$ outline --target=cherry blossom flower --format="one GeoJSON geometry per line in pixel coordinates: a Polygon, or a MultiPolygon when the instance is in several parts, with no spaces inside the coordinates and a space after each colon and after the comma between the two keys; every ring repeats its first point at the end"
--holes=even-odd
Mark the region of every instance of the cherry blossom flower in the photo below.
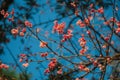
{"type": "Polygon", "coordinates": [[[62,74],[63,73],[62,69],[59,69],[57,72],[57,74],[62,74]]]}
{"type": "Polygon", "coordinates": [[[116,24],[120,29],[120,22],[116,22],[116,24]]]}
{"type": "Polygon", "coordinates": [[[94,60],[94,58],[90,58],[90,61],[93,62],[94,60]]]}
{"type": "Polygon", "coordinates": [[[80,54],[82,55],[88,50],[86,48],[82,48],[80,51],[80,54]]]}
{"type": "Polygon", "coordinates": [[[91,3],[89,7],[92,8],[93,8],[94,5],[92,4],[91,3]]]}
{"type": "Polygon", "coordinates": [[[100,8],[96,11],[101,14],[105,13],[104,12],[104,11],[103,7],[100,8]]]}
{"type": "Polygon", "coordinates": [[[85,26],[85,24],[80,20],[79,20],[75,23],[78,25],[82,28],[86,27],[85,26]]]}
{"type": "Polygon", "coordinates": [[[26,63],[21,64],[24,66],[22,67],[28,67],[29,63],[26,62],[26,63]]]}
{"type": "Polygon", "coordinates": [[[89,25],[89,19],[85,18],[85,21],[84,19],[85,24],[89,25]]]}
{"type": "Polygon", "coordinates": [[[11,33],[16,36],[18,33],[18,29],[13,29],[12,28],[11,33]]]}
{"type": "Polygon", "coordinates": [[[66,32],[68,33],[63,35],[63,39],[60,41],[63,42],[69,39],[73,36],[72,31],[73,30],[69,30],[66,32]]]}
{"type": "Polygon", "coordinates": [[[19,62],[23,62],[23,59],[21,58],[20,57],[19,62]]]}
{"type": "Polygon", "coordinates": [[[56,20],[54,21],[53,32],[56,32],[57,30],[58,25],[58,21],[56,20]]]}
{"type": "Polygon", "coordinates": [[[102,48],[106,48],[108,46],[104,44],[102,47],[102,48]]]}
{"type": "Polygon", "coordinates": [[[78,42],[80,42],[80,46],[83,47],[85,47],[86,43],[86,41],[84,37],[84,36],[81,38],[79,38],[78,42]]]}
{"type": "Polygon", "coordinates": [[[45,53],[39,54],[42,56],[40,57],[45,57],[49,54],[47,52],[45,53]]]}
{"type": "Polygon", "coordinates": [[[22,31],[24,34],[26,32],[26,28],[23,28],[22,31]]]}
{"type": "Polygon", "coordinates": [[[46,47],[47,43],[48,42],[41,41],[40,44],[41,49],[42,48],[46,47]]]}
{"type": "Polygon", "coordinates": [[[27,55],[23,53],[19,55],[21,56],[20,57],[24,59],[28,56],[27,55]]]}
{"type": "Polygon", "coordinates": [[[0,65],[0,69],[4,69],[2,68],[7,69],[10,67],[8,65],[1,63],[0,65]]]}
{"type": "Polygon", "coordinates": [[[81,64],[79,64],[78,67],[81,71],[82,70],[85,68],[85,65],[81,64]]]}
{"type": "Polygon", "coordinates": [[[77,16],[79,15],[79,11],[77,10],[76,9],[74,14],[77,16]]]}
{"type": "Polygon", "coordinates": [[[86,67],[83,69],[85,72],[89,72],[90,70],[90,69],[86,67]]]}
{"type": "Polygon", "coordinates": [[[112,17],[111,17],[109,21],[112,22],[116,22],[117,21],[116,18],[112,17]]]}
{"type": "Polygon", "coordinates": [[[56,65],[56,62],[51,61],[48,65],[49,69],[54,69],[56,65]]]}
{"type": "Polygon", "coordinates": [[[98,61],[96,59],[93,63],[94,66],[97,66],[98,65],[98,61]]]}
{"type": "Polygon", "coordinates": [[[111,22],[107,21],[103,23],[106,25],[110,25],[108,24],[111,22]]]}
{"type": "Polygon", "coordinates": [[[9,13],[13,15],[14,15],[14,9],[12,9],[13,10],[9,13]]]}
{"type": "Polygon", "coordinates": [[[14,17],[10,18],[7,19],[10,21],[14,21],[14,17]]]}
{"type": "Polygon", "coordinates": [[[88,29],[86,33],[89,35],[91,34],[91,31],[89,30],[88,29]]]}
{"type": "Polygon", "coordinates": [[[75,8],[78,6],[74,3],[76,2],[71,2],[70,5],[75,8]]]}
{"type": "Polygon", "coordinates": [[[63,34],[65,26],[65,22],[63,22],[59,24],[58,23],[57,21],[54,21],[53,32],[58,32],[59,34],[63,34]]]}
{"type": "Polygon", "coordinates": [[[83,22],[80,20],[79,20],[75,23],[78,25],[79,25],[83,22]]]}
{"type": "Polygon", "coordinates": [[[61,34],[62,34],[65,27],[65,23],[64,22],[60,24],[59,24],[57,28],[58,33],[61,34]]]}
{"type": "Polygon", "coordinates": [[[52,58],[51,61],[54,61],[52,62],[57,63],[57,59],[56,58],[52,58]]]}
{"type": "Polygon", "coordinates": [[[21,56],[20,57],[19,62],[24,62],[22,61],[27,60],[27,55],[23,53],[19,55],[21,56]]]}
{"type": "Polygon", "coordinates": [[[106,42],[107,41],[111,38],[109,37],[106,37],[104,38],[106,42]]]}
{"type": "Polygon", "coordinates": [[[120,33],[120,28],[117,28],[116,31],[116,33],[120,33]]]}
{"type": "Polygon", "coordinates": [[[78,78],[74,79],[77,80],[81,80],[78,78]]]}
{"type": "Polygon", "coordinates": [[[30,21],[25,21],[25,26],[27,26],[31,28],[32,27],[32,23],[28,22],[30,21]]]}
{"type": "Polygon", "coordinates": [[[36,32],[39,33],[40,32],[40,28],[36,28],[36,32]]]}
{"type": "Polygon", "coordinates": [[[51,71],[52,70],[56,67],[57,63],[57,62],[56,58],[52,58],[49,64],[48,63],[48,67],[51,71]]]}
{"type": "Polygon", "coordinates": [[[87,80],[84,78],[77,78],[74,80],[87,80]]]}
{"type": "Polygon", "coordinates": [[[0,13],[3,15],[5,15],[5,11],[3,10],[1,10],[0,13]]]}
{"type": "Polygon", "coordinates": [[[50,72],[49,68],[47,68],[44,72],[45,74],[50,72]]]}
{"type": "Polygon", "coordinates": [[[102,67],[102,64],[98,64],[98,67],[102,67]]]}
{"type": "Polygon", "coordinates": [[[10,15],[9,14],[7,11],[4,15],[4,18],[6,18],[10,15]]]}
{"type": "Polygon", "coordinates": [[[20,32],[19,36],[20,35],[22,38],[24,36],[24,32],[20,32]]]}

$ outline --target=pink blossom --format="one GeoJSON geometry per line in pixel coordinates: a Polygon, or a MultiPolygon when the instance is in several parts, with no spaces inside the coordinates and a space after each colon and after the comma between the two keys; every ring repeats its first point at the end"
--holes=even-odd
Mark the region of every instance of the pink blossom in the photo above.
{"type": "Polygon", "coordinates": [[[23,28],[22,31],[24,34],[26,32],[26,28],[23,28]]]}
{"type": "Polygon", "coordinates": [[[59,34],[63,34],[65,26],[65,23],[63,22],[59,24],[58,23],[57,21],[54,21],[53,32],[58,32],[59,34]]]}
{"type": "Polygon", "coordinates": [[[77,80],[81,80],[78,78],[74,79],[77,80]]]}
{"type": "Polygon", "coordinates": [[[82,28],[86,26],[85,25],[81,20],[79,20],[75,23],[78,25],[82,28]]]}
{"type": "Polygon", "coordinates": [[[106,25],[110,25],[108,24],[111,22],[107,21],[103,23],[106,25]]]}
{"type": "Polygon", "coordinates": [[[96,11],[101,14],[105,13],[104,12],[104,11],[103,7],[100,8],[96,11]]]}
{"type": "Polygon", "coordinates": [[[30,21],[25,21],[25,26],[29,26],[31,28],[32,27],[32,23],[28,22],[30,21]]]}
{"type": "Polygon", "coordinates": [[[81,64],[80,63],[78,67],[81,71],[82,70],[85,68],[85,65],[81,64]]]}
{"type": "Polygon", "coordinates": [[[90,69],[86,67],[83,69],[85,72],[89,72],[90,70],[90,69]]]}
{"type": "Polygon", "coordinates": [[[23,59],[21,58],[20,57],[19,62],[23,62],[23,59]]]}
{"type": "Polygon", "coordinates": [[[6,18],[10,15],[9,14],[7,11],[4,15],[4,18],[6,18]]]}
{"type": "Polygon", "coordinates": [[[46,57],[48,55],[47,51],[46,53],[42,53],[41,56],[42,57],[46,57]]]}
{"type": "Polygon", "coordinates": [[[63,39],[60,41],[63,42],[69,39],[73,36],[72,31],[73,30],[68,29],[67,34],[65,34],[63,35],[63,39]]]}
{"type": "Polygon", "coordinates": [[[12,9],[13,10],[9,13],[13,15],[14,15],[14,9],[12,9]]]}
{"type": "Polygon", "coordinates": [[[98,10],[92,9],[91,8],[90,13],[93,13],[97,11],[98,10]]]}
{"type": "Polygon", "coordinates": [[[116,33],[120,33],[120,28],[117,28],[116,31],[116,33]]]}
{"type": "Polygon", "coordinates": [[[10,67],[7,65],[2,63],[1,65],[0,63],[0,69],[5,68],[3,69],[8,69],[10,67]]]}
{"type": "Polygon", "coordinates": [[[71,2],[70,5],[75,8],[78,6],[74,3],[76,2],[71,2]]]}
{"type": "Polygon", "coordinates": [[[10,21],[14,21],[14,17],[10,18],[7,19],[10,21]]]}
{"type": "Polygon", "coordinates": [[[79,38],[78,42],[80,42],[80,46],[83,47],[85,47],[86,43],[86,41],[84,37],[84,36],[81,38],[79,38]]]}
{"type": "Polygon", "coordinates": [[[40,47],[43,48],[47,46],[47,42],[41,41],[40,43],[40,47]]]}
{"type": "Polygon", "coordinates": [[[62,69],[61,69],[57,71],[57,74],[62,74],[63,70],[62,72],[62,69]]]}
{"type": "Polygon", "coordinates": [[[24,63],[22,64],[24,67],[28,67],[29,63],[24,63]]]}
{"type": "Polygon", "coordinates": [[[82,55],[88,50],[84,48],[83,48],[80,50],[80,54],[82,55]]]}
{"type": "Polygon", "coordinates": [[[26,58],[27,56],[27,55],[23,53],[21,54],[20,55],[21,58],[26,58]]]}
{"type": "Polygon", "coordinates": [[[120,29],[120,22],[116,22],[116,24],[120,29]]]}
{"type": "Polygon", "coordinates": [[[106,37],[104,38],[106,42],[107,41],[111,38],[109,37],[106,37]]]}
{"type": "Polygon", "coordinates": [[[12,28],[11,33],[16,36],[18,33],[18,29],[13,29],[12,28]]]}
{"type": "Polygon", "coordinates": [[[48,66],[50,69],[54,69],[56,65],[56,62],[55,64],[52,60],[48,65],[48,66]]]}
{"type": "Polygon", "coordinates": [[[0,13],[3,15],[5,15],[5,11],[3,10],[1,10],[0,13]]]}
{"type": "Polygon", "coordinates": [[[114,22],[118,21],[115,19],[117,18],[112,17],[111,17],[109,21],[114,22]]]}
{"type": "Polygon", "coordinates": [[[50,71],[48,67],[44,72],[45,73],[49,73],[50,71]]]}
{"type": "Polygon", "coordinates": [[[19,34],[22,38],[24,36],[24,32],[20,32],[19,34]]]}
{"type": "Polygon", "coordinates": [[[88,29],[86,33],[89,35],[91,34],[91,31],[89,30],[88,29]]]}
{"type": "Polygon", "coordinates": [[[94,66],[97,66],[98,65],[98,61],[96,59],[93,63],[94,66]]]}
{"type": "Polygon", "coordinates": [[[58,21],[56,21],[58,20],[54,21],[53,32],[56,32],[57,30],[58,25],[58,21]]]}
{"type": "Polygon", "coordinates": [[[85,24],[89,25],[89,19],[85,18],[85,21],[84,19],[85,24]]]}

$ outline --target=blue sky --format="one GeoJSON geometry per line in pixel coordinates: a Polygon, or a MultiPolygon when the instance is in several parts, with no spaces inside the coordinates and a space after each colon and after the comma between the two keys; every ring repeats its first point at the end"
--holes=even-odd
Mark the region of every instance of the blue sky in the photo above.
{"type": "MultiPolygon", "coordinates": [[[[47,49],[41,49],[39,46],[40,42],[33,36],[25,37],[16,37],[16,39],[13,38],[13,36],[9,36],[10,40],[11,39],[10,43],[6,44],[9,48],[12,53],[19,64],[23,70],[27,70],[28,73],[32,73],[32,77],[31,80],[42,80],[42,78],[45,78],[44,71],[47,66],[49,61],[48,61],[41,63],[38,64],[37,62],[31,63],[30,64],[28,68],[24,68],[21,63],[19,63],[18,55],[21,53],[29,54],[31,53],[33,54],[39,52],[43,52],[50,51],[47,49]],[[31,48],[30,49],[30,52],[28,52],[24,49],[27,47],[31,48]],[[24,40],[24,44],[21,43],[21,40],[24,40]],[[35,68],[38,67],[39,67],[39,70],[35,68]],[[42,67],[43,66],[45,67],[42,67]]],[[[46,4],[46,0],[35,0],[40,4],[45,4],[41,9],[40,7],[34,15],[32,15],[34,19],[27,19],[33,23],[33,25],[36,24],[42,23],[47,21],[56,19],[61,17],[57,15],[55,11],[51,12],[50,7],[50,6],[46,4]],[[41,14],[42,13],[44,14],[41,14]]],[[[47,41],[52,49],[53,49],[57,52],[60,53],[60,48],[59,50],[58,45],[54,44],[54,42],[52,42],[46,39],[45,37],[41,36],[47,32],[49,33],[48,38],[51,38],[57,41],[60,41],[57,34],[53,34],[52,32],[53,22],[51,22],[47,24],[44,24],[36,26],[33,27],[34,31],[36,28],[40,28],[41,32],[40,30],[39,36],[42,40],[47,41]]],[[[0,56],[0,59],[2,59],[2,61],[9,64],[10,63],[15,64],[15,63],[8,50],[4,44],[2,44],[5,48],[4,47],[5,51],[4,54],[0,56]]],[[[16,12],[17,7],[15,6],[23,6],[27,7],[27,5],[21,0],[14,0],[14,4],[11,5],[9,9],[10,11],[13,7],[15,10],[16,12]]],[[[71,19],[76,16],[71,16],[71,18],[69,17],[63,18],[63,19],[59,21],[59,23],[64,22],[66,22],[66,26],[67,26],[71,19]]],[[[112,13],[112,11],[110,7],[105,13],[105,17],[106,15],[108,19],[111,17],[112,13]]],[[[74,30],[79,32],[80,31],[81,31],[77,25],[76,27],[75,22],[79,19],[77,19],[73,22],[73,26],[76,28],[74,30]]],[[[76,41],[76,45],[78,45],[78,40],[80,36],[80,35],[75,38],[72,38],[72,41],[76,41]]],[[[39,60],[43,60],[40,57],[40,55],[35,56],[37,57],[33,57],[30,59],[39,60]]],[[[74,52],[72,48],[68,46],[70,45],[66,43],[63,45],[65,45],[74,52]]],[[[64,62],[63,64],[69,64],[66,60],[66,63],[65,60],[60,60],[60,62],[64,62]]],[[[62,54],[61,52],[61,54],[68,55],[68,51],[67,53],[64,49],[62,54]]],[[[51,3],[54,4],[56,3],[55,0],[51,0],[51,3]]],[[[78,58],[72,61],[79,62],[78,58]]],[[[94,54],[96,54],[96,51],[90,51],[94,54]]],[[[87,43],[88,46],[92,45],[91,43],[87,43]]],[[[55,57],[57,56],[51,55],[49,56],[51,57],[55,57]]],[[[20,13],[24,13],[24,11],[19,11],[20,13]]],[[[99,23],[98,19],[97,21],[96,19],[96,23],[99,23]]],[[[17,71],[20,72],[20,71],[17,67],[17,71]]],[[[87,76],[89,77],[91,74],[87,76]]],[[[80,47],[77,48],[80,49],[80,47]]],[[[26,19],[25,17],[24,19],[26,19]]],[[[89,47],[88,49],[90,49],[89,47]]],[[[69,67],[71,67],[70,65],[69,67]]]]}

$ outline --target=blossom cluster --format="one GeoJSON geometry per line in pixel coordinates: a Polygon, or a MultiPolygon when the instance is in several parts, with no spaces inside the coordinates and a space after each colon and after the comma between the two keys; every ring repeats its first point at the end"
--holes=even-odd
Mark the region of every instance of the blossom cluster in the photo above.
{"type": "Polygon", "coordinates": [[[78,42],[79,42],[81,47],[83,48],[79,51],[82,56],[87,50],[86,43],[86,41],[83,34],[81,38],[79,38],[78,42]]]}
{"type": "Polygon", "coordinates": [[[1,63],[0,64],[0,69],[8,69],[10,67],[8,65],[1,63]]]}
{"type": "Polygon", "coordinates": [[[104,12],[104,8],[102,7],[101,7],[98,9],[97,10],[93,8],[93,5],[91,3],[90,9],[90,13],[94,13],[97,12],[101,14],[105,13],[104,12]]]}
{"type": "Polygon", "coordinates": [[[91,20],[94,18],[92,16],[88,16],[88,18],[85,18],[83,21],[79,20],[75,23],[82,28],[84,28],[84,27],[89,25],[91,20]]]}
{"type": "Polygon", "coordinates": [[[58,25],[58,21],[54,21],[53,32],[58,32],[59,34],[63,34],[65,26],[65,22],[63,22],[59,24],[58,25]]]}
{"type": "Polygon", "coordinates": [[[49,54],[47,52],[39,54],[42,56],[40,57],[45,57],[49,54]]]}
{"type": "Polygon", "coordinates": [[[90,71],[88,67],[87,67],[83,64],[79,64],[78,67],[81,71],[89,72],[90,71]]]}
{"type": "Polygon", "coordinates": [[[20,53],[20,58],[19,62],[25,62],[21,65],[24,67],[28,67],[29,63],[28,64],[28,59],[26,54],[22,53],[21,55],[20,53]]]}
{"type": "MultiPolygon", "coordinates": [[[[44,73],[48,73],[56,67],[57,63],[57,59],[56,58],[52,58],[49,64],[48,63],[48,68],[46,69],[44,73]]],[[[58,73],[59,73],[59,72],[58,71],[58,73]]]]}
{"type": "Polygon", "coordinates": [[[2,16],[3,14],[4,18],[7,18],[9,15],[9,13],[7,12],[4,11],[6,10],[1,10],[0,12],[2,16]]]}
{"type": "MultiPolygon", "coordinates": [[[[18,34],[22,37],[24,37],[24,36],[26,32],[26,27],[23,27],[19,26],[19,27],[11,29],[11,31],[12,35],[17,36],[18,34]]],[[[29,27],[32,28],[32,23],[28,22],[30,21],[25,21],[24,25],[29,27]]]]}
{"type": "Polygon", "coordinates": [[[48,43],[44,41],[40,41],[40,47],[42,48],[46,47],[48,43]]]}
{"type": "Polygon", "coordinates": [[[14,21],[14,9],[12,9],[12,11],[10,13],[6,11],[4,9],[0,11],[0,14],[6,19],[7,17],[10,22],[11,21],[14,21]],[[8,17],[10,16],[11,15],[13,17],[9,18],[8,17]]]}
{"type": "Polygon", "coordinates": [[[64,34],[63,36],[63,40],[62,38],[61,42],[64,42],[69,39],[73,36],[72,31],[73,30],[68,29],[67,34],[64,34]]]}

